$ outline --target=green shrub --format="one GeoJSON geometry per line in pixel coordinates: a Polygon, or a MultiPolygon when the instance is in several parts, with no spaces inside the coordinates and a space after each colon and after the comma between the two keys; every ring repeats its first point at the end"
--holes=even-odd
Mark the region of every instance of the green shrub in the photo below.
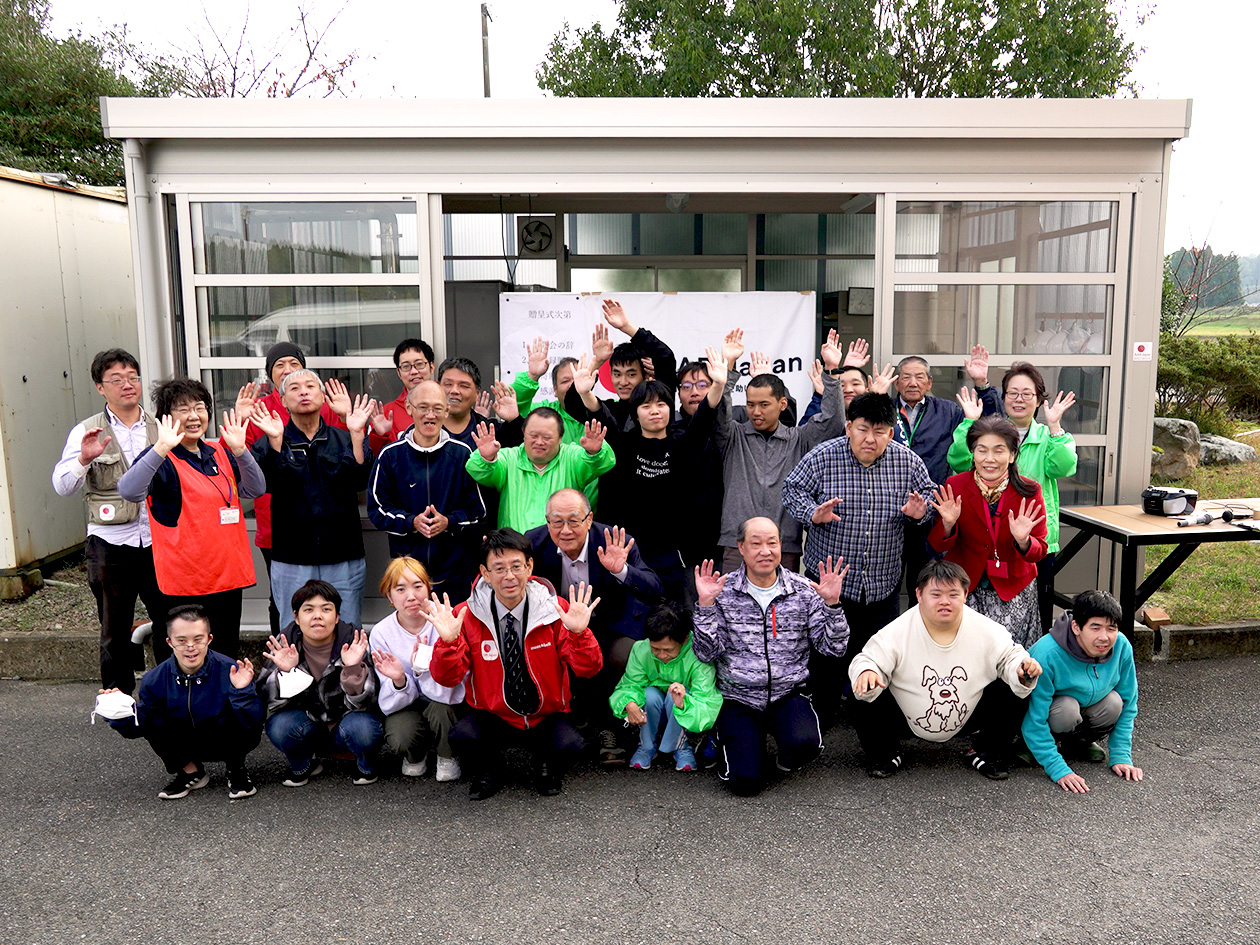
{"type": "Polygon", "coordinates": [[[1178,417],[1196,422],[1202,432],[1228,436],[1231,431],[1228,416],[1260,417],[1260,334],[1253,333],[1208,337],[1161,335],[1157,376],[1156,416],[1178,417]]]}

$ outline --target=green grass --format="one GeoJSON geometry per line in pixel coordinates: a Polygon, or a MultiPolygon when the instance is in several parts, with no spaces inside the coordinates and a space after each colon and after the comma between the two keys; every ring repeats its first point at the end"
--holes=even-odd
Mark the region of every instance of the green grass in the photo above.
{"type": "Polygon", "coordinates": [[[1192,336],[1209,337],[1231,334],[1245,334],[1250,331],[1260,331],[1260,310],[1242,307],[1228,317],[1223,319],[1194,327],[1187,333],[1192,336]]]}

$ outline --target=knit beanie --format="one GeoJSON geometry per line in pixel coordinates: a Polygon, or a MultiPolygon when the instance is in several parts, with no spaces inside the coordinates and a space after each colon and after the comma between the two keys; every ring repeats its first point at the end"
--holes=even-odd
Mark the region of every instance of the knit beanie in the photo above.
{"type": "Polygon", "coordinates": [[[301,349],[296,345],[290,342],[279,342],[270,348],[265,357],[265,374],[267,379],[271,380],[273,365],[280,359],[286,357],[295,357],[304,368],[307,360],[301,349]]]}

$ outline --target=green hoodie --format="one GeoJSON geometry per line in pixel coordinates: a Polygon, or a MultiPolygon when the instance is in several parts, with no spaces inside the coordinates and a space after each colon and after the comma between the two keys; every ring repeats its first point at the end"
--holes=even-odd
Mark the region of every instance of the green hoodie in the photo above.
{"type": "MultiPolygon", "coordinates": [[[[1047,553],[1056,553],[1059,549],[1059,498],[1057,479],[1073,476],[1077,469],[1076,445],[1071,434],[1066,431],[1057,436],[1050,436],[1046,426],[1033,419],[1018,453],[1017,462],[1019,474],[1035,481],[1041,486],[1043,499],[1046,507],[1047,553]]],[[[966,443],[967,434],[974,421],[965,418],[955,429],[947,457],[950,467],[958,474],[972,467],[972,458],[966,443]]]]}
{"type": "Polygon", "coordinates": [[[669,662],[662,662],[653,655],[648,639],[637,641],[632,647],[624,674],[610,698],[610,706],[617,717],[625,719],[627,703],[633,702],[641,708],[645,705],[647,687],[651,686],[666,690],[673,682],[680,682],[687,690],[682,709],[674,709],[674,719],[687,732],[701,732],[710,729],[716,720],[724,699],[716,687],[716,675],[713,666],[702,662],[694,656],[690,635],[677,656],[669,662]]]}
{"type": "Polygon", "coordinates": [[[524,445],[501,449],[493,463],[487,463],[478,451],[474,450],[466,463],[466,469],[475,482],[495,488],[501,495],[498,526],[512,528],[522,533],[544,524],[547,501],[555,491],[565,488],[582,489],[614,466],[615,458],[611,447],[604,441],[598,453],[591,455],[579,446],[562,442],[558,455],[540,472],[526,455],[524,445]]]}

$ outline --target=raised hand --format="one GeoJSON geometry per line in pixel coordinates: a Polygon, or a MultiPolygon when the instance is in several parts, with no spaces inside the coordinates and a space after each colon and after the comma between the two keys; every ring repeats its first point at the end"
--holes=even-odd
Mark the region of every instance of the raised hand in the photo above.
{"type": "Polygon", "coordinates": [[[868,669],[859,674],[854,683],[853,691],[855,696],[861,696],[877,688],[885,688],[887,684],[883,677],[877,671],[868,669]]]}
{"type": "Polygon", "coordinates": [[[573,387],[581,396],[592,392],[597,379],[597,365],[587,354],[583,353],[573,368],[573,387]]]}
{"type": "Polygon", "coordinates": [[[239,457],[246,451],[246,425],[248,421],[248,414],[240,415],[233,409],[224,412],[219,430],[221,442],[231,451],[233,455],[239,457]]]}
{"type": "Polygon", "coordinates": [[[588,628],[592,612],[599,603],[602,598],[596,598],[592,601],[593,586],[589,586],[582,582],[576,589],[571,585],[569,589],[569,606],[567,610],[560,610],[560,620],[568,631],[572,633],[578,633],[583,632],[588,628]]]}
{"type": "Polygon", "coordinates": [[[1021,551],[1027,550],[1031,533],[1035,526],[1044,519],[1044,507],[1034,499],[1021,498],[1018,516],[1014,510],[1008,511],[1008,520],[1013,540],[1021,551]]]}
{"type": "Polygon", "coordinates": [[[715,407],[720,400],[729,376],[727,364],[720,356],[716,348],[710,346],[705,348],[706,366],[711,382],[711,387],[708,394],[710,405],[715,407]]]}
{"type": "Polygon", "coordinates": [[[519,409],[515,390],[502,381],[495,381],[492,387],[494,398],[494,412],[505,421],[513,421],[519,417],[519,409]]]}
{"type": "Polygon", "coordinates": [[[81,466],[86,467],[102,454],[111,437],[107,436],[101,439],[102,427],[94,427],[86,430],[82,438],[80,446],[79,462],[81,466]]]}
{"type": "Polygon", "coordinates": [[[896,375],[896,367],[890,363],[886,363],[883,369],[876,374],[867,376],[867,382],[868,392],[883,394],[887,394],[896,375]]]}
{"type": "Polygon", "coordinates": [[[823,375],[824,369],[821,360],[815,359],[807,370],[808,375],[816,395],[822,395],[824,391],[823,375]]]}
{"type": "Polygon", "coordinates": [[[229,680],[234,689],[243,689],[250,685],[254,677],[254,667],[251,661],[247,658],[235,662],[229,670],[229,680]]]}
{"type": "Polygon", "coordinates": [[[975,384],[983,386],[987,384],[989,353],[983,344],[976,344],[971,350],[970,358],[965,359],[965,366],[968,376],[972,378],[975,384]]]}
{"type": "Polygon", "coordinates": [[[350,668],[360,664],[369,650],[368,635],[363,629],[356,629],[351,642],[344,644],[341,649],[341,660],[343,667],[350,668]]]}
{"type": "Polygon", "coordinates": [[[841,518],[835,508],[840,504],[844,502],[843,498],[835,497],[824,502],[816,507],[811,516],[811,522],[816,525],[826,524],[832,522],[840,522],[841,518]]]}
{"type": "Polygon", "coordinates": [[[635,544],[632,537],[628,539],[624,528],[613,527],[604,529],[605,546],[597,548],[597,553],[600,563],[609,574],[614,575],[618,574],[627,564],[629,553],[635,544]]]}
{"type": "Polygon", "coordinates": [[[488,419],[490,415],[492,403],[492,395],[490,391],[482,389],[479,393],[474,404],[473,410],[482,417],[488,419]]]}
{"type": "Polygon", "coordinates": [[[401,688],[406,685],[406,677],[405,670],[400,660],[392,653],[386,650],[376,649],[372,653],[375,668],[382,675],[392,681],[396,687],[401,688]]]}
{"type": "Polygon", "coordinates": [[[863,368],[870,361],[869,344],[865,339],[859,338],[849,344],[848,349],[841,366],[847,367],[852,366],[863,368]]]}
{"type": "MultiPolygon", "coordinates": [[[[743,329],[735,328],[728,332],[723,341],[721,349],[723,363],[729,368],[733,369],[740,357],[744,354],[743,329]]],[[[712,364],[712,358],[709,363],[712,364]]]]}
{"type": "Polygon", "coordinates": [[[844,579],[850,567],[845,566],[842,571],[843,557],[836,558],[833,568],[832,557],[828,556],[825,562],[819,561],[818,568],[820,577],[818,582],[810,582],[811,586],[823,599],[829,605],[834,605],[840,600],[844,579]]]}
{"type": "Polygon", "coordinates": [[[260,385],[255,382],[249,382],[239,389],[235,404],[238,415],[248,417],[252,415],[252,410],[258,397],[260,385]]]}
{"type": "Polygon", "coordinates": [[[901,513],[911,519],[916,521],[920,519],[926,514],[928,505],[927,501],[921,494],[916,491],[912,491],[908,495],[906,503],[900,509],[901,513]]]}
{"type": "Polygon", "coordinates": [[[289,643],[283,633],[278,636],[269,636],[265,646],[264,658],[271,661],[279,672],[288,672],[297,667],[299,660],[299,655],[295,644],[289,643]]]}
{"type": "Polygon", "coordinates": [[[1045,405],[1045,415],[1047,425],[1052,435],[1058,435],[1062,432],[1061,421],[1065,412],[1075,404],[1075,392],[1068,392],[1065,396],[1064,392],[1059,391],[1054,401],[1045,405]]]}
{"type": "Polygon", "coordinates": [[[632,725],[640,726],[646,723],[647,719],[646,715],[642,708],[635,703],[631,702],[626,705],[625,710],[626,720],[632,725]]]}
{"type": "Polygon", "coordinates": [[[325,395],[330,408],[339,416],[346,418],[352,409],[352,403],[350,395],[344,383],[333,377],[325,385],[325,395]]]}
{"type": "Polygon", "coordinates": [[[641,362],[645,380],[650,380],[655,379],[655,372],[654,365],[651,358],[647,357],[641,357],[639,362],[641,362]]]}
{"type": "Polygon", "coordinates": [[[157,427],[157,441],[154,446],[155,451],[164,456],[172,449],[181,443],[183,438],[182,429],[182,421],[168,415],[159,419],[157,427]]]}
{"type": "Polygon", "coordinates": [[[602,304],[603,315],[608,325],[630,335],[634,334],[635,328],[629,321],[621,304],[611,299],[605,299],[602,304]]]}
{"type": "Polygon", "coordinates": [[[440,639],[447,643],[453,643],[458,640],[462,626],[462,616],[455,613],[450,601],[449,594],[443,594],[440,601],[436,595],[423,605],[424,613],[437,632],[440,639]]]}
{"type": "Polygon", "coordinates": [[[981,417],[983,410],[983,406],[978,397],[970,387],[962,387],[957,395],[956,399],[960,405],[966,418],[974,421],[981,417]]]}
{"type": "Polygon", "coordinates": [[[695,568],[695,582],[699,606],[711,606],[724,587],[727,576],[715,571],[713,560],[708,559],[695,568]]]}
{"type": "Polygon", "coordinates": [[[595,455],[600,452],[605,440],[606,431],[603,425],[597,420],[588,420],[584,425],[584,434],[578,443],[589,455],[595,455]]]}
{"type": "Polygon", "coordinates": [[[535,382],[545,374],[550,364],[549,357],[549,342],[544,336],[538,336],[527,346],[528,374],[535,382]]]}
{"type": "Polygon", "coordinates": [[[755,377],[762,374],[772,373],[772,363],[769,357],[764,351],[755,350],[750,353],[750,365],[751,377],[755,377]]]}
{"type": "Polygon", "coordinates": [[[345,416],[347,430],[353,434],[363,434],[376,406],[375,400],[365,395],[356,395],[353,401],[353,406],[345,416]]]}
{"type": "Polygon", "coordinates": [[[820,355],[825,367],[830,370],[840,366],[842,359],[842,352],[839,342],[838,334],[835,329],[830,329],[826,339],[820,349],[820,355]]]}
{"type": "Polygon", "coordinates": [[[371,417],[371,425],[374,432],[379,436],[386,437],[392,432],[394,425],[393,416],[385,414],[383,404],[377,403],[371,417]]]}
{"type": "Polygon", "coordinates": [[[672,699],[676,708],[680,709],[684,708],[685,699],[687,691],[684,685],[680,682],[673,682],[667,689],[667,693],[672,699]]]}
{"type": "Polygon", "coordinates": [[[610,359],[614,346],[609,337],[608,327],[603,324],[597,324],[592,335],[593,366],[597,368],[610,359]]]}
{"type": "Polygon", "coordinates": [[[953,529],[961,515],[962,507],[962,498],[961,493],[956,495],[950,485],[946,484],[938,489],[931,499],[931,504],[939,516],[946,536],[952,533],[953,529]]]}
{"type": "Polygon", "coordinates": [[[259,402],[254,405],[251,417],[252,422],[265,436],[272,437],[282,436],[285,424],[279,413],[275,411],[269,411],[263,403],[259,402]]]}
{"type": "Polygon", "coordinates": [[[496,459],[501,446],[496,437],[496,431],[494,427],[484,422],[479,422],[473,433],[473,440],[483,460],[488,463],[493,463],[496,459]]]}

